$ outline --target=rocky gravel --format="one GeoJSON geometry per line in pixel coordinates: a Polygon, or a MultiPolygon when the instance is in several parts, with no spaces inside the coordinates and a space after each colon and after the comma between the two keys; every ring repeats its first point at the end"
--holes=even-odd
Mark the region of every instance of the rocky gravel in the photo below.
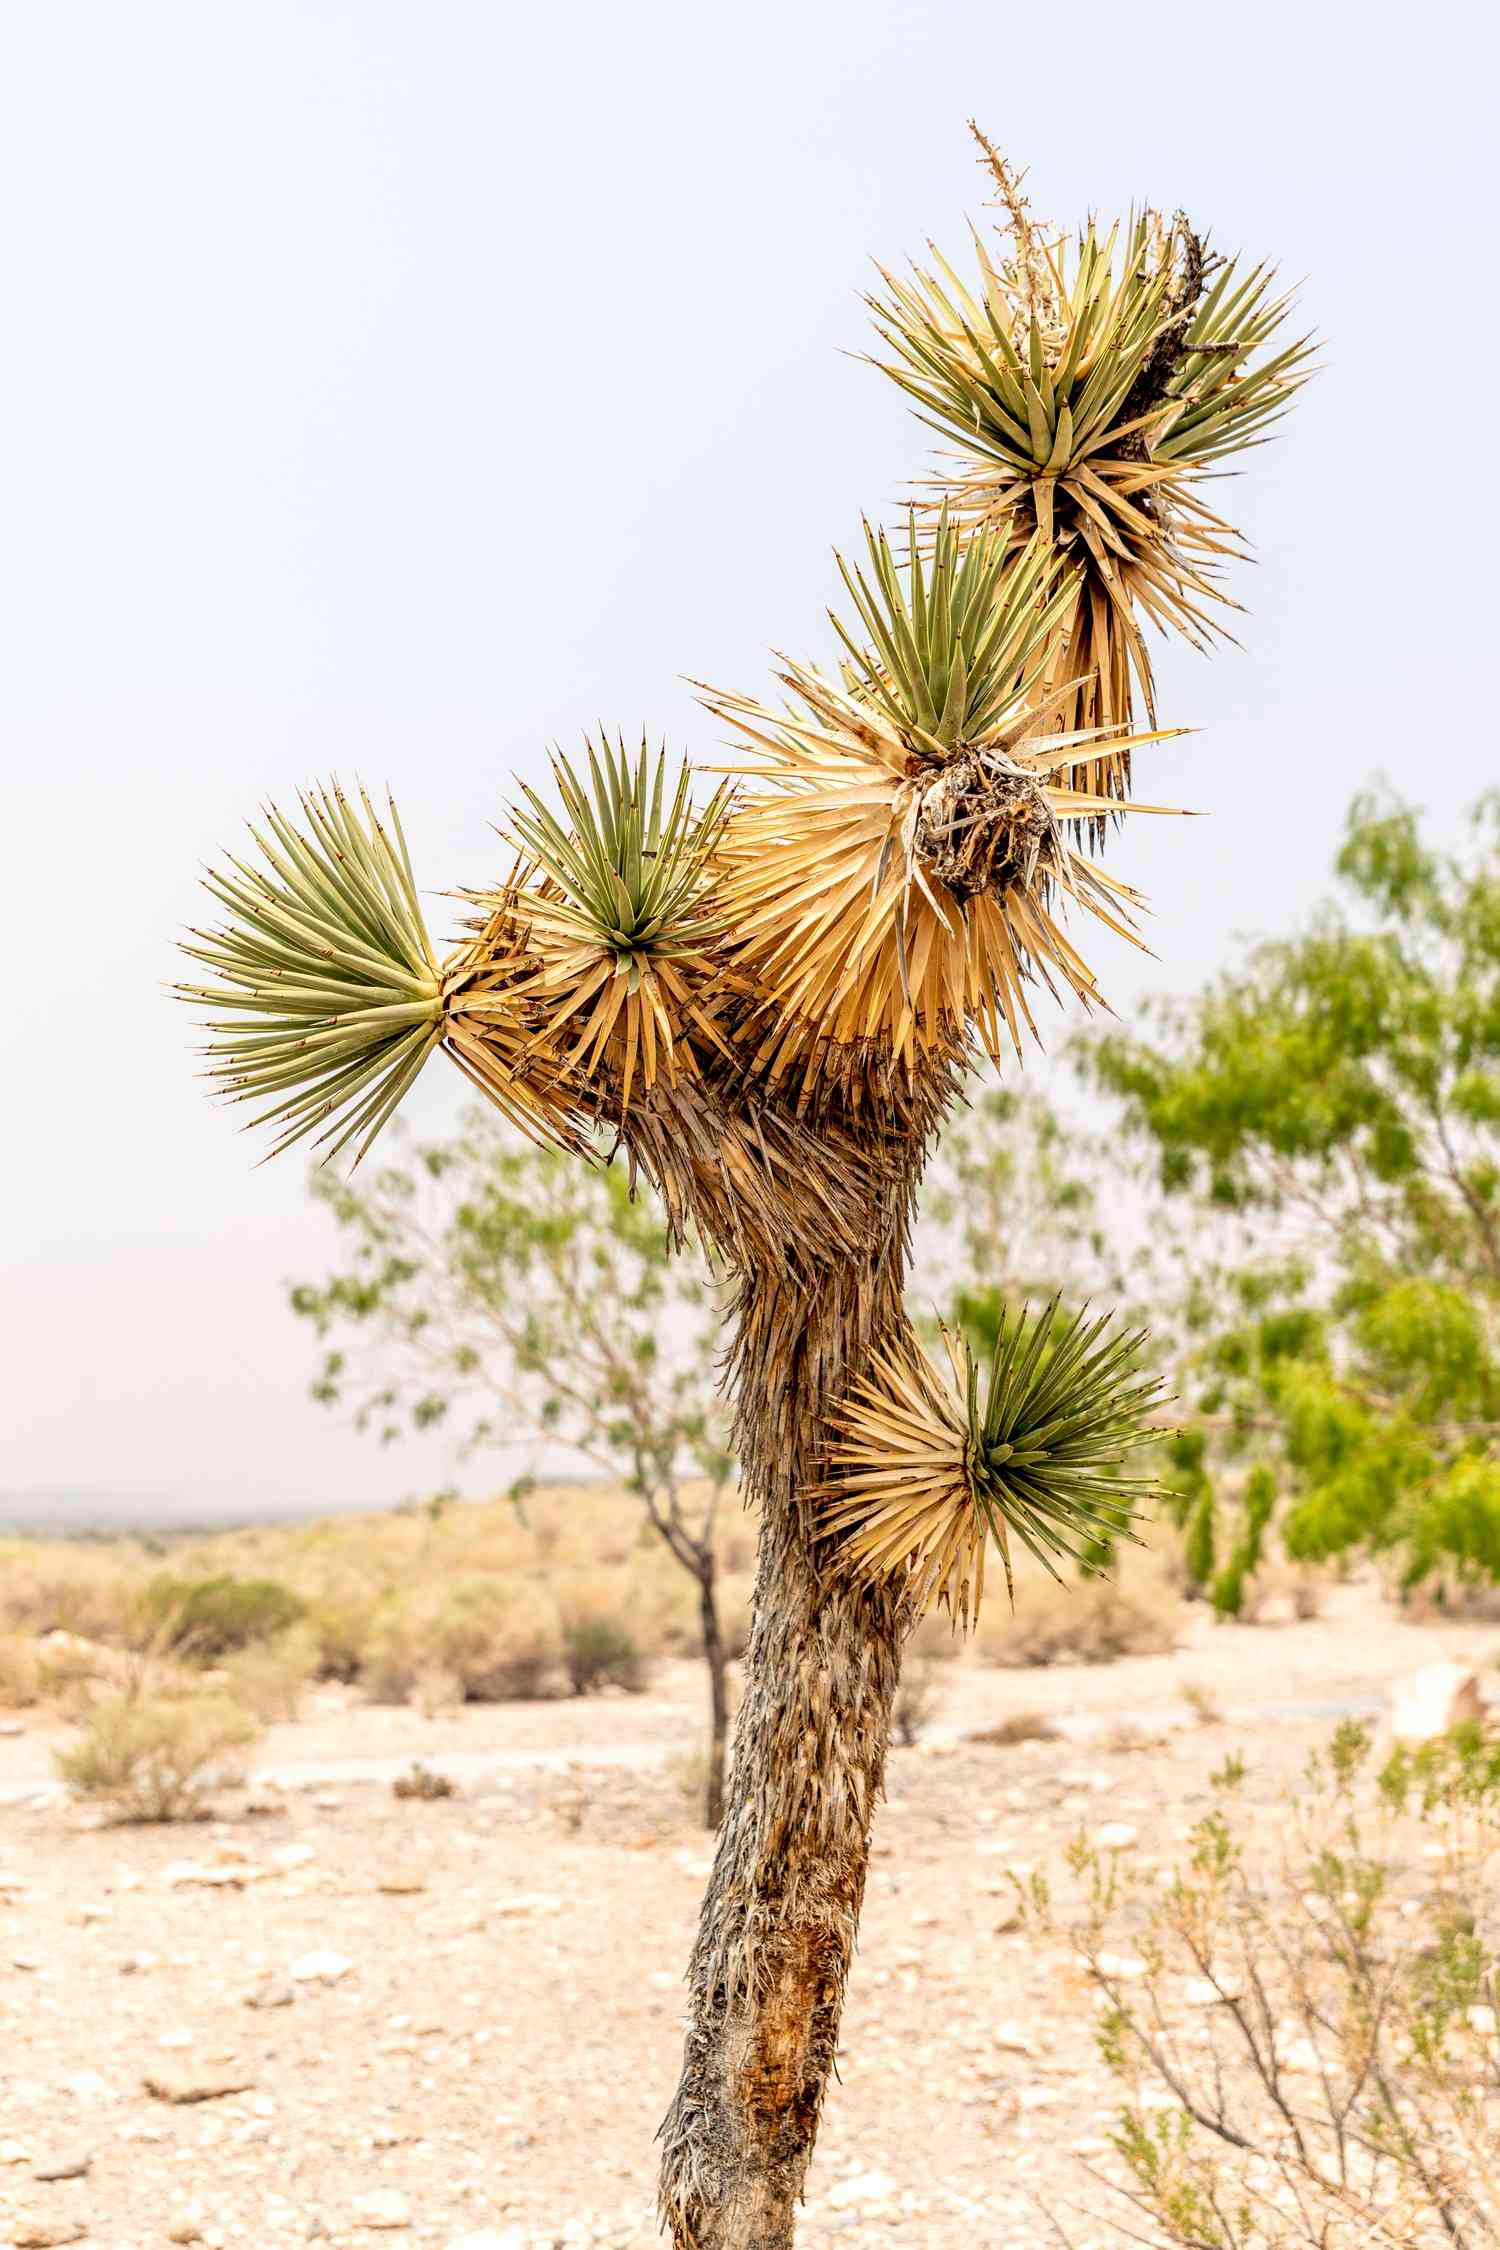
{"type": "MultiPolygon", "coordinates": [[[[328,2244],[335,2250],[528,2250],[652,2244],[652,2141],[680,2060],[680,1985],[710,1854],[669,1762],[697,1747],[698,1677],[674,1666],[644,1702],[495,1708],[436,1721],[325,1702],[272,1746],[282,1777],[193,1828],[108,1828],[49,1788],[45,1729],[0,1740],[0,1777],[28,1794],[0,1806],[0,2250],[79,2242],[104,2250],[328,2244]],[[465,1780],[453,1798],[396,1800],[388,1777],[418,1737],[429,1765],[462,1751],[465,1780]],[[617,1752],[650,1722],[655,1748],[643,1762],[617,1752]],[[603,1719],[609,1762],[591,1763],[588,1739],[603,1719]],[[334,1790],[316,1776],[337,1759],[346,1777],[334,1790]]],[[[1164,1866],[1212,1798],[1208,1775],[1236,1748],[1248,1759],[1250,1800],[1270,1805],[1338,1707],[1380,1700],[1393,1676],[1440,1655],[1493,1659],[1496,1629],[1407,1626],[1352,1592],[1323,1624],[1199,1634],[1183,1656],[1034,1676],[946,1666],[928,1740],[893,1754],[841,2055],[798,2240],[925,2250],[1019,2250],[1048,2239],[1043,2208],[1062,2211],[1077,2245],[1116,2243],[1091,2165],[1105,2158],[1112,2105],[1077,1964],[1028,1937],[1015,1908],[1015,1875],[1056,1869],[1080,1828],[1103,1850],[1164,1866]],[[1065,1735],[974,1744],[1033,1710],[1067,1723],[1065,1735]]]]}

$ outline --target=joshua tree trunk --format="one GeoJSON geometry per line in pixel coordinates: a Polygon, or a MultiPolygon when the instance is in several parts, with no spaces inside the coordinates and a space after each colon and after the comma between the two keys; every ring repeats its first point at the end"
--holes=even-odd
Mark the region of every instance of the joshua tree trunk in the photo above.
{"type": "Polygon", "coordinates": [[[737,1722],[725,1816],[689,1971],[690,2017],[681,2082],[662,2129],[661,2206],[676,2250],[787,2250],[835,2054],[846,1981],[864,1893],[871,1819],[882,1782],[906,1611],[887,1589],[856,1587],[821,1555],[808,1491],[818,1482],[829,1417],[876,1346],[900,1331],[910,1208],[923,1147],[922,1118],[899,1144],[871,1151],[860,1214],[861,1250],[803,1278],[753,1258],[743,1267],[731,1377],[736,1389],[741,1472],[762,1519],[746,1691],[737,1722]]]}

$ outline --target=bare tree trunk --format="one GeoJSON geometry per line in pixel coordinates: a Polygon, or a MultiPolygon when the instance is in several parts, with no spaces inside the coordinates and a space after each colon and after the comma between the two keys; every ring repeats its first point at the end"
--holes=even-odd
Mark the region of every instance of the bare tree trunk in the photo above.
{"type": "Polygon", "coordinates": [[[742,1473],[762,1516],[752,1635],[723,1825],[689,1973],[690,2017],[681,2082],[662,2128],[661,2208],[676,2250],[788,2250],[837,2042],[845,1985],[864,1893],[871,1817],[882,1783],[906,1615],[889,1591],[857,1588],[821,1563],[807,1488],[817,1481],[828,1418],[875,1345],[900,1330],[910,1205],[922,1151],[922,1135],[906,1136],[894,1164],[871,1164],[862,1215],[863,1255],[836,1258],[811,1280],[744,1267],[733,1361],[742,1473]]]}
{"type": "Polygon", "coordinates": [[[724,1806],[724,1783],[729,1717],[727,1659],[717,1604],[717,1563],[711,1547],[703,1556],[700,1568],[700,1620],[703,1650],[709,1674],[711,1710],[711,1734],[705,1789],[705,1826],[716,1831],[722,1823],[724,1806]]]}

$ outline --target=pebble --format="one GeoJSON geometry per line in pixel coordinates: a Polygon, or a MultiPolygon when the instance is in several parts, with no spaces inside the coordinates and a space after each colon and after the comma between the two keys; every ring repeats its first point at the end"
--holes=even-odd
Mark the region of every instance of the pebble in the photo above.
{"type": "Polygon", "coordinates": [[[245,2005],[255,2009],[273,2009],[292,2005],[295,1999],[295,1988],[289,1978],[269,1973],[245,1994],[245,2005]]]}
{"type": "Polygon", "coordinates": [[[191,2105],[223,2098],[248,2091],[253,2084],[253,2078],[244,2070],[198,2073],[163,2066],[146,2074],[142,2081],[146,2091],[158,2100],[175,2105],[191,2105]]]}
{"type": "Polygon", "coordinates": [[[406,2197],[396,2190],[378,2189],[354,2198],[352,2209],[358,2223],[371,2229],[391,2230],[403,2228],[410,2223],[411,2207],[406,2197]]]}
{"type": "Polygon", "coordinates": [[[1111,1854],[1134,1848],[1139,1841],[1139,1829],[1126,1822],[1115,1821],[1102,1824],[1095,1832],[1095,1842],[1098,1849],[1111,1854]]]}
{"type": "Polygon", "coordinates": [[[993,2044],[1002,2051],[1029,2056],[1035,2053],[1035,2044],[1023,2025],[1013,2020],[1007,2020],[996,2026],[992,2034],[993,2044]]]}
{"type": "Polygon", "coordinates": [[[12,2165],[28,2161],[29,2152],[22,2143],[12,2140],[0,2141],[0,2165],[12,2165]]]}
{"type": "Polygon", "coordinates": [[[88,2173],[92,2160],[92,2151],[87,2148],[65,2148],[45,2153],[34,2161],[32,2168],[33,2177],[39,2182],[54,2182],[83,2177],[88,2173]]]}
{"type": "Polygon", "coordinates": [[[529,2250],[528,2236],[520,2226],[511,2226],[501,2231],[485,2230],[458,2238],[446,2245],[446,2250],[529,2250]]]}
{"type": "Polygon", "coordinates": [[[314,1950],[301,1956],[291,1964],[289,1974],[294,1983],[317,1982],[327,1984],[335,1983],[348,1973],[353,1964],[349,1959],[332,1950],[314,1950]]]}
{"type": "Polygon", "coordinates": [[[82,2223],[73,2219],[32,2217],[21,2214],[5,2221],[14,2250],[58,2250],[58,2246],[83,2241],[87,2231],[82,2223]]]}

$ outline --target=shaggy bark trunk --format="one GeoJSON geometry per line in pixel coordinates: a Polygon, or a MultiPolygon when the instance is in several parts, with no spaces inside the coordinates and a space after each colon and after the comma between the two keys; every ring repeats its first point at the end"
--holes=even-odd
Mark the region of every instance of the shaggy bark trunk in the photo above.
{"type": "Polygon", "coordinates": [[[711,1551],[704,1557],[700,1572],[700,1623],[703,1649],[710,1680],[711,1732],[705,1791],[705,1825],[716,1832],[723,1820],[725,1764],[729,1721],[727,1659],[717,1605],[717,1568],[711,1551]]]}
{"type": "Polygon", "coordinates": [[[788,2250],[837,2042],[845,1985],[864,1892],[871,1816],[882,1782],[906,1614],[887,1590],[856,1588],[821,1564],[807,1490],[816,1480],[829,1416],[875,1345],[900,1328],[910,1202],[922,1146],[919,1138],[898,1170],[870,1183],[859,1259],[836,1259],[812,1282],[750,1269],[743,1276],[733,1362],[742,1475],[762,1514],[754,1618],[723,1825],[689,1973],[690,2013],[681,2083],[662,2128],[661,2208],[676,2250],[788,2250]]]}

